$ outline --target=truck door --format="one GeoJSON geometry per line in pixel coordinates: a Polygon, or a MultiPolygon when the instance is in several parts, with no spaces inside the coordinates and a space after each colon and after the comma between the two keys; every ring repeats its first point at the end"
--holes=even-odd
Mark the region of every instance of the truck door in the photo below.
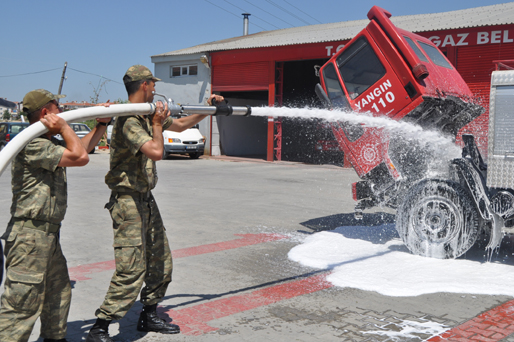
{"type": "MultiPolygon", "coordinates": [[[[394,71],[385,57],[366,30],[363,30],[322,68],[322,81],[327,94],[335,108],[357,112],[367,112],[373,116],[384,116],[392,117],[412,102],[396,74],[404,71],[402,70],[394,71]]],[[[390,164],[387,155],[387,140],[382,129],[364,126],[341,121],[332,125],[334,135],[350,161],[359,175],[363,176],[382,162],[390,164]]],[[[344,121],[344,115],[340,118],[344,121]]]]}

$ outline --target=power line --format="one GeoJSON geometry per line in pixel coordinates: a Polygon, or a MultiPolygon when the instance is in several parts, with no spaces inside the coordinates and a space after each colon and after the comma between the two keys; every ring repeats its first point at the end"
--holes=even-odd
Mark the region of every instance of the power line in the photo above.
{"type": "MultiPolygon", "coordinates": [[[[268,22],[265,20],[261,18],[256,16],[257,15],[252,15],[256,18],[274,27],[278,29],[280,29],[280,28],[273,24],[268,22]]],[[[224,0],[224,1],[233,6],[237,8],[246,13],[247,11],[246,10],[239,7],[233,4],[226,0],[224,0]]]]}
{"type": "Polygon", "coordinates": [[[52,69],[40,71],[27,73],[22,74],[8,75],[0,76],[1,77],[3,78],[8,77],[13,77],[29,75],[43,73],[58,70],[62,69],[60,68],[56,68],[52,69]]]}
{"type": "Polygon", "coordinates": [[[265,10],[261,8],[247,0],[244,0],[248,3],[252,5],[262,11],[270,15],[283,22],[292,27],[294,27],[296,26],[285,21],[281,18],[280,18],[265,10]]]}
{"type": "MultiPolygon", "coordinates": [[[[10,75],[0,75],[1,78],[14,77],[29,75],[37,74],[54,71],[56,70],[60,70],[62,68],[56,68],[47,70],[40,71],[27,73],[10,75]]],[[[67,68],[77,72],[78,72],[95,76],[120,84],[122,84],[122,83],[105,77],[101,75],[96,74],[83,71],[69,67],[67,68]]]]}
{"type": "Polygon", "coordinates": [[[322,22],[313,17],[307,13],[303,11],[299,8],[297,7],[285,0],[283,0],[283,1],[296,9],[304,14],[308,16],[319,23],[322,24],[322,22]]]}
{"type": "Polygon", "coordinates": [[[79,70],[69,67],[67,68],[69,69],[78,72],[82,73],[96,76],[107,80],[118,84],[122,84],[122,83],[105,77],[101,75],[96,74],[83,71],[79,70]]]}
{"type": "MultiPolygon", "coordinates": [[[[217,5],[208,0],[203,0],[205,1],[212,5],[221,9],[237,17],[237,18],[241,18],[240,15],[237,15],[220,6],[217,5]]],[[[260,28],[265,31],[266,31],[266,29],[256,24],[253,24],[256,26],[260,28]]]]}
{"type": "Polygon", "coordinates": [[[266,0],[267,2],[280,9],[286,13],[292,16],[308,25],[312,25],[310,23],[297,16],[293,13],[284,8],[270,0],[266,0]]]}

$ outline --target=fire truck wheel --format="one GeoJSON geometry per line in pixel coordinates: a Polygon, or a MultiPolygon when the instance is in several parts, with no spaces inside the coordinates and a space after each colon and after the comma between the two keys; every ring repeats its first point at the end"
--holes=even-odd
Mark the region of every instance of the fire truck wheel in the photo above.
{"type": "Polygon", "coordinates": [[[467,191],[458,184],[450,181],[438,180],[423,180],[409,190],[397,210],[396,223],[397,230],[404,243],[413,254],[429,257],[444,259],[449,258],[456,258],[466,252],[475,242],[477,238],[480,224],[479,215],[471,198],[467,191]]]}

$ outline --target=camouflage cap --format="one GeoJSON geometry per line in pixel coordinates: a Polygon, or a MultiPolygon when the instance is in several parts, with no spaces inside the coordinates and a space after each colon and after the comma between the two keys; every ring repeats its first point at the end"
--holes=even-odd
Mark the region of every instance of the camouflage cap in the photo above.
{"type": "Polygon", "coordinates": [[[54,100],[59,100],[57,99],[66,97],[66,95],[56,95],[46,90],[42,89],[36,89],[26,94],[23,100],[23,111],[30,113],[40,109],[48,103],[54,100]]]}
{"type": "Polygon", "coordinates": [[[142,65],[133,65],[128,69],[123,78],[124,84],[128,83],[141,80],[146,80],[150,79],[154,81],[154,82],[161,81],[161,79],[154,77],[151,71],[146,67],[142,65]]]}

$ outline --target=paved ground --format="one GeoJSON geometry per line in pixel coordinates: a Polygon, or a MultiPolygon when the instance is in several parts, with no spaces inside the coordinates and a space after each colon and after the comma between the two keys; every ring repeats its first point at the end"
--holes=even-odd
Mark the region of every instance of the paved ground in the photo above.
{"type": "MultiPolygon", "coordinates": [[[[183,328],[180,335],[143,334],[136,331],[135,326],[141,306],[138,302],[125,318],[112,326],[110,331],[115,341],[326,341],[420,341],[428,339],[430,335],[419,334],[419,338],[389,338],[376,331],[401,331],[406,322],[434,323],[463,328],[451,330],[452,341],[463,340],[497,341],[507,335],[511,325],[506,323],[514,309],[510,297],[440,293],[415,297],[389,297],[357,289],[333,287],[324,280],[329,270],[317,270],[301,266],[287,259],[287,252],[306,236],[320,230],[326,230],[345,225],[354,225],[350,184],[357,179],[354,171],[333,166],[318,166],[284,162],[274,163],[225,158],[220,160],[173,157],[158,163],[159,184],[154,192],[165,222],[174,257],[174,279],[159,310],[173,318],[183,328]],[[493,313],[475,323],[469,322],[482,313],[493,313]],[[485,331],[492,327],[499,331],[485,332],[468,332],[479,328],[485,331]]],[[[103,207],[110,194],[103,181],[108,165],[108,154],[102,152],[92,155],[88,167],[69,169],[69,209],[63,225],[61,238],[74,286],[68,341],[82,341],[94,320],[94,312],[104,297],[113,269],[111,223],[107,212],[103,207]]],[[[0,200],[0,226],[5,226],[9,218],[10,194],[10,175],[8,170],[0,179],[4,195],[0,200]]],[[[392,213],[378,211],[365,215],[365,225],[376,225],[395,221],[392,213]]],[[[30,341],[40,341],[37,326],[30,341]]]]}

